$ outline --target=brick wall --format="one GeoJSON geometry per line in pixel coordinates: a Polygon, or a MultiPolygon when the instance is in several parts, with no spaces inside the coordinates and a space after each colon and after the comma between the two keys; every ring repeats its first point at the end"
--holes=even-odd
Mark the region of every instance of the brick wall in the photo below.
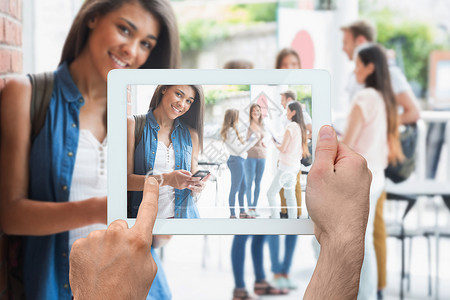
{"type": "MultiPolygon", "coordinates": [[[[22,21],[21,0],[0,0],[0,93],[8,79],[12,75],[22,73],[22,21]]],[[[6,256],[7,237],[0,229],[0,299],[7,299],[7,269],[5,256],[6,256]]]]}

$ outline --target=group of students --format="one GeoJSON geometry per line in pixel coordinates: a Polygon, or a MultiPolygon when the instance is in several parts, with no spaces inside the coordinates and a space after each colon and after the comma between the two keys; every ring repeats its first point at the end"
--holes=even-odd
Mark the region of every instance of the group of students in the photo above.
{"type": "MultiPolygon", "coordinates": [[[[53,74],[53,85],[44,123],[37,135],[30,139],[34,128],[30,111],[31,98],[35,93],[28,77],[11,79],[2,91],[0,118],[1,124],[0,163],[1,227],[6,234],[22,236],[10,244],[11,270],[21,277],[25,296],[30,299],[72,299],[72,290],[88,290],[89,284],[78,284],[72,271],[69,284],[69,259],[73,243],[79,246],[101,236],[106,232],[93,231],[99,228],[117,232],[127,226],[119,222],[106,229],[106,172],[105,168],[107,144],[106,115],[106,79],[110,69],[139,68],[178,68],[180,63],[179,36],[174,13],[168,0],[134,0],[130,1],[86,0],[74,20],[64,45],[59,67],[53,74]]],[[[151,101],[141,136],[135,134],[137,122],[134,118],[128,118],[128,187],[131,199],[131,213],[139,215],[138,208],[146,188],[146,175],[150,170],[158,188],[152,191],[152,195],[160,193],[166,204],[161,207],[161,214],[169,218],[197,217],[198,213],[191,201],[204,189],[205,182],[191,176],[198,168],[196,159],[202,148],[204,100],[201,89],[195,86],[159,86],[151,101]],[[167,155],[168,160],[158,159],[167,155]]],[[[369,162],[369,166],[384,165],[401,157],[401,150],[398,145],[396,106],[386,80],[386,60],[383,51],[377,46],[371,46],[358,52],[361,75],[356,79],[367,86],[360,94],[351,119],[355,125],[351,138],[344,136],[344,141],[362,153],[369,162]],[[378,160],[371,162],[371,156],[357,146],[365,144],[361,138],[366,136],[366,124],[377,111],[378,128],[386,128],[387,135],[379,134],[379,143],[373,144],[378,160]]],[[[147,299],[170,299],[171,295],[163,269],[153,248],[164,243],[169,237],[152,237],[150,233],[152,249],[142,247],[136,250],[147,250],[148,257],[140,256],[135,259],[151,259],[156,266],[147,299]]],[[[339,227],[331,221],[325,221],[316,206],[316,213],[309,212],[319,229],[318,238],[324,249],[333,249],[338,246],[327,240],[325,233],[335,235],[339,227]]],[[[293,123],[280,146],[280,150],[286,150],[295,137],[302,136],[302,142],[295,140],[298,145],[303,144],[304,128],[293,123]]],[[[301,115],[295,102],[287,105],[292,122],[301,115]]],[[[372,187],[370,216],[380,189],[372,187]]],[[[317,175],[322,173],[331,160],[323,157],[326,164],[316,164],[317,175]]],[[[313,276],[313,287],[328,274],[322,271],[313,276]]],[[[101,251],[89,253],[89,248],[77,256],[109,255],[101,251]]],[[[351,153],[345,146],[332,142],[336,150],[333,155],[339,156],[338,148],[351,153]]],[[[362,167],[353,173],[368,178],[362,163],[355,159],[362,167]]],[[[105,276],[106,272],[87,272],[86,276],[105,276]]],[[[352,275],[359,276],[358,261],[355,261],[352,275]]],[[[90,292],[104,291],[104,295],[112,292],[99,286],[90,292]]],[[[359,228],[351,238],[365,236],[359,228]]],[[[382,175],[375,173],[374,182],[382,181],[382,175]]],[[[358,200],[364,208],[365,195],[361,194],[358,200]]],[[[300,146],[290,155],[301,156],[300,146]]],[[[364,220],[364,209],[360,209],[359,221],[364,220]]],[[[135,229],[152,230],[149,224],[135,229]]],[[[86,259],[82,257],[75,266],[82,266],[86,259]]],[[[319,189],[320,183],[309,178],[317,186],[310,189],[319,189]]],[[[360,253],[360,243],[351,248],[360,253]]],[[[103,261],[93,260],[93,269],[103,261]]],[[[113,283],[117,276],[111,276],[106,279],[113,283]]],[[[288,193],[286,197],[291,204],[293,196],[288,193]]],[[[327,133],[328,140],[334,138],[334,134],[327,133]]],[[[342,290],[354,292],[354,286],[342,290]]],[[[357,183],[347,188],[353,191],[357,183]]],[[[151,280],[145,275],[141,274],[143,279],[151,280]]],[[[238,295],[234,295],[241,299],[249,299],[238,295]]],[[[321,257],[327,257],[326,250],[321,257]]],[[[326,193],[326,188],[319,193],[326,193]]]]}
{"type": "Polygon", "coordinates": [[[343,34],[343,50],[347,55],[349,59],[355,62],[355,69],[348,79],[347,91],[351,100],[351,107],[347,122],[347,128],[342,140],[365,158],[373,175],[371,191],[369,220],[366,235],[366,253],[361,276],[359,299],[383,299],[383,290],[386,285],[386,240],[387,236],[383,216],[384,203],[386,196],[384,189],[385,175],[384,171],[388,165],[395,165],[402,162],[404,156],[399,137],[399,131],[403,125],[414,126],[420,115],[417,101],[404,75],[395,64],[393,54],[375,43],[376,37],[376,31],[373,25],[365,20],[358,20],[340,28],[343,34]]]}
{"type": "MultiPolygon", "coordinates": [[[[347,89],[351,103],[345,130],[340,135],[340,139],[365,158],[373,176],[370,191],[370,210],[365,239],[365,253],[359,289],[358,299],[383,299],[382,291],[386,285],[386,232],[383,217],[383,203],[386,197],[384,190],[385,178],[385,170],[389,164],[395,165],[405,160],[399,136],[400,125],[414,125],[419,117],[419,112],[417,102],[403,74],[392,62],[388,52],[375,42],[375,28],[367,21],[359,20],[341,28],[343,35],[343,50],[355,64],[355,68],[350,77],[347,89]]],[[[233,123],[238,117],[238,110],[228,110],[226,114],[222,131],[222,137],[231,154],[227,163],[231,172],[232,183],[229,198],[229,202],[232,219],[234,215],[235,194],[239,191],[240,218],[252,217],[255,203],[259,194],[259,184],[261,176],[256,173],[259,180],[255,182],[255,199],[251,201],[251,192],[252,181],[247,181],[247,186],[243,174],[251,168],[243,168],[247,149],[250,157],[252,147],[262,147],[261,134],[255,134],[254,126],[249,129],[246,140],[241,139],[233,123]],[[250,215],[246,215],[243,204],[246,189],[250,215]],[[235,118],[229,118],[232,113],[235,118]],[[235,148],[236,143],[241,148],[235,148]]],[[[271,218],[278,217],[280,205],[276,202],[276,194],[284,185],[288,186],[299,185],[299,178],[285,176],[286,182],[280,183],[279,177],[284,174],[297,174],[302,152],[306,152],[304,138],[306,134],[304,121],[302,119],[299,126],[294,126],[291,122],[286,128],[286,133],[282,144],[276,146],[280,152],[277,174],[267,193],[267,197],[272,210],[271,218]],[[289,156],[284,152],[288,149],[295,150],[297,155],[289,156]],[[294,147],[290,138],[300,136],[294,147]],[[297,136],[291,129],[299,128],[297,136]],[[292,166],[285,166],[288,161],[292,166]]],[[[295,286],[287,275],[288,271],[277,272],[273,267],[275,288],[266,283],[264,293],[259,288],[259,283],[265,281],[262,265],[262,236],[253,236],[252,255],[254,263],[256,281],[254,290],[256,294],[280,294],[287,293],[286,288],[295,286]],[[287,284],[279,281],[279,277],[289,280],[287,284]]],[[[235,280],[234,299],[251,299],[243,282],[243,258],[236,259],[244,255],[246,237],[235,237],[232,250],[232,257],[235,280]],[[235,261],[239,262],[240,266],[236,267],[235,261]]],[[[282,201],[286,195],[289,217],[297,217],[294,188],[279,194],[282,201]]],[[[269,236],[269,242],[272,261],[272,265],[277,265],[279,236],[269,236]]],[[[296,236],[286,236],[286,257],[289,262],[294,252],[296,236]]],[[[260,109],[255,103],[250,110],[250,124],[255,123],[261,128],[260,109]]],[[[302,114],[293,107],[299,102],[287,103],[287,118],[292,121],[302,114]]],[[[292,55],[290,65],[300,69],[300,60],[292,55]]],[[[283,49],[280,54],[293,50],[283,49]]],[[[277,59],[277,64],[281,64],[282,59],[277,59]]]]}
{"type": "MultiPolygon", "coordinates": [[[[261,181],[265,167],[267,154],[267,134],[260,105],[254,102],[249,109],[249,124],[246,132],[240,132],[239,119],[239,109],[229,109],[225,111],[224,119],[220,134],[229,155],[227,162],[231,177],[231,183],[229,197],[230,218],[236,218],[235,206],[237,193],[239,206],[239,218],[253,218],[257,217],[256,207],[259,199],[261,181]],[[247,196],[248,214],[245,210],[244,200],[247,196]]],[[[280,142],[273,139],[274,146],[279,152],[277,171],[267,192],[267,196],[271,210],[270,218],[290,218],[295,219],[300,216],[302,202],[300,181],[301,169],[300,162],[303,157],[310,155],[307,140],[311,133],[311,118],[302,108],[294,91],[286,90],[281,93],[281,104],[285,110],[284,134],[280,142]],[[278,193],[281,199],[278,204],[276,198],[278,193]]],[[[292,262],[297,239],[297,235],[289,235],[285,237],[285,253],[280,260],[280,239],[278,235],[265,236],[256,234],[252,239],[251,251],[255,275],[254,293],[258,295],[282,295],[297,287],[296,283],[288,276],[292,262]],[[270,248],[270,255],[274,280],[270,284],[266,279],[263,264],[263,248],[266,238],[270,248]]],[[[245,246],[249,235],[236,235],[233,240],[231,254],[232,264],[235,286],[233,293],[233,299],[252,299],[245,287],[244,276],[245,246]]],[[[296,51],[290,48],[284,48],[277,55],[275,68],[280,69],[301,69],[300,57],[296,51]]],[[[226,63],[225,68],[244,69],[253,68],[252,62],[244,60],[237,60],[226,63]]]]}

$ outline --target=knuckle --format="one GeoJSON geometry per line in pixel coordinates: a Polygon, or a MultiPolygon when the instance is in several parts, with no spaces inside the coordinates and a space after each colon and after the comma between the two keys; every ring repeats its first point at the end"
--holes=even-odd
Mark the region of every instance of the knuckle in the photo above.
{"type": "Polygon", "coordinates": [[[130,239],[130,244],[136,251],[140,251],[148,248],[149,246],[147,240],[140,234],[136,234],[138,235],[133,235],[130,239]]]}
{"type": "Polygon", "coordinates": [[[87,238],[89,240],[95,240],[99,239],[103,236],[103,232],[98,230],[96,230],[91,232],[90,232],[87,238]]]}

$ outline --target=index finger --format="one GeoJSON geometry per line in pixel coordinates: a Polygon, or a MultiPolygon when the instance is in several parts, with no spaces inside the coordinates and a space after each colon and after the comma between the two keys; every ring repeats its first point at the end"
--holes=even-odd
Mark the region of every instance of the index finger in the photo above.
{"type": "Polygon", "coordinates": [[[159,186],[155,178],[149,177],[145,180],[143,194],[143,198],[139,208],[135,224],[132,229],[141,233],[151,244],[152,238],[152,232],[157,214],[158,208],[159,186]]]}

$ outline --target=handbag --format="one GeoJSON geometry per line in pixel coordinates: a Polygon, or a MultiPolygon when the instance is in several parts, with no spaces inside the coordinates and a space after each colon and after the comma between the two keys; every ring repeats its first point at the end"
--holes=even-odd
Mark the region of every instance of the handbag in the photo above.
{"type": "Polygon", "coordinates": [[[418,134],[417,126],[415,123],[413,124],[404,125],[405,129],[400,134],[400,140],[403,152],[405,158],[402,162],[398,162],[394,165],[390,163],[385,170],[385,176],[395,183],[399,183],[405,181],[412,174],[415,169],[416,153],[418,134]]]}
{"type": "Polygon", "coordinates": [[[306,167],[310,166],[312,163],[312,141],[310,140],[308,140],[308,145],[309,153],[311,153],[307,156],[306,157],[302,157],[301,162],[302,165],[306,167]]]}

